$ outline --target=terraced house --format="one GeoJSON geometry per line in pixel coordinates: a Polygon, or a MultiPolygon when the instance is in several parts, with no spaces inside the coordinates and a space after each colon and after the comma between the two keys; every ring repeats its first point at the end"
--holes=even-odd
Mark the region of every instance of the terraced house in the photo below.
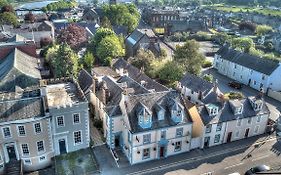
{"type": "Polygon", "coordinates": [[[27,90],[27,89],[14,92],[0,94],[0,168],[0,174],[7,174],[18,173],[21,171],[33,171],[50,166],[53,156],[78,150],[89,146],[88,103],[82,91],[76,82],[71,79],[60,79],[58,80],[45,80],[41,82],[41,87],[27,90]]]}
{"type": "MultiPolygon", "coordinates": [[[[139,70],[132,66],[122,59],[119,59],[113,66],[120,75],[113,78],[105,73],[109,73],[108,68],[105,69],[104,74],[94,75],[94,90],[92,102],[95,108],[96,116],[100,118],[103,122],[104,135],[106,142],[110,149],[114,150],[117,154],[125,154],[131,164],[135,164],[151,160],[163,158],[180,153],[186,152],[190,150],[190,146],[192,127],[192,121],[188,113],[186,105],[180,94],[175,91],[171,90],[149,78],[139,70]]],[[[97,72],[94,68],[93,72],[97,72]]]]}

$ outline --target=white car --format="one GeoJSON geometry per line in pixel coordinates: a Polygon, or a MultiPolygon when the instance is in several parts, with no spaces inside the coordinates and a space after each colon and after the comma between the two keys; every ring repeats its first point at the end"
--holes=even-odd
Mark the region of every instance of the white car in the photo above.
{"type": "Polygon", "coordinates": [[[234,173],[228,174],[231,175],[240,175],[240,173],[236,172],[234,173]]]}

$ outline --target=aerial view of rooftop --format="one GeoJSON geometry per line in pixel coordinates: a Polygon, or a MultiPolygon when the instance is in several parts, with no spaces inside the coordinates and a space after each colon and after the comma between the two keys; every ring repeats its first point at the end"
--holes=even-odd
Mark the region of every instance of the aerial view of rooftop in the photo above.
{"type": "Polygon", "coordinates": [[[281,0],[44,0],[0,0],[0,175],[254,175],[265,174],[270,175],[281,174],[281,0]]]}

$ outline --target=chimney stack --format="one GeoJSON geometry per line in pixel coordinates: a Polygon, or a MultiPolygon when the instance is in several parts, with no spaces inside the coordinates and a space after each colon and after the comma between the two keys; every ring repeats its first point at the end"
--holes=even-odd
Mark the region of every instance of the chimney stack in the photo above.
{"type": "Polygon", "coordinates": [[[108,87],[107,86],[106,82],[103,82],[102,89],[102,102],[106,105],[109,99],[110,94],[109,91],[108,87]]]}
{"type": "Polygon", "coordinates": [[[215,81],[213,83],[213,90],[216,94],[217,93],[218,87],[218,80],[216,78],[215,81]]]}
{"type": "Polygon", "coordinates": [[[98,79],[94,73],[92,80],[92,91],[95,95],[97,89],[98,81],[98,79]]]}

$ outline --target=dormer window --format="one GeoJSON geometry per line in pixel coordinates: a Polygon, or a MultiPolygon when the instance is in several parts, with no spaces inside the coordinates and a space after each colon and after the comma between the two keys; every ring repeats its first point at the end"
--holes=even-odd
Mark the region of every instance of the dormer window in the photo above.
{"type": "Polygon", "coordinates": [[[142,106],[138,112],[137,110],[138,121],[139,125],[143,128],[150,128],[152,124],[152,117],[151,113],[146,107],[142,105],[142,106]]]}
{"type": "Polygon", "coordinates": [[[165,114],[165,110],[158,104],[157,103],[156,109],[157,117],[159,121],[164,120],[165,114]]]}
{"type": "Polygon", "coordinates": [[[218,114],[218,106],[217,106],[213,104],[208,104],[207,103],[206,108],[210,116],[214,116],[218,114]]]}
{"type": "Polygon", "coordinates": [[[182,121],[183,117],[183,111],[182,113],[183,108],[178,102],[174,102],[174,103],[171,109],[171,117],[174,122],[178,123],[182,121]]]}

